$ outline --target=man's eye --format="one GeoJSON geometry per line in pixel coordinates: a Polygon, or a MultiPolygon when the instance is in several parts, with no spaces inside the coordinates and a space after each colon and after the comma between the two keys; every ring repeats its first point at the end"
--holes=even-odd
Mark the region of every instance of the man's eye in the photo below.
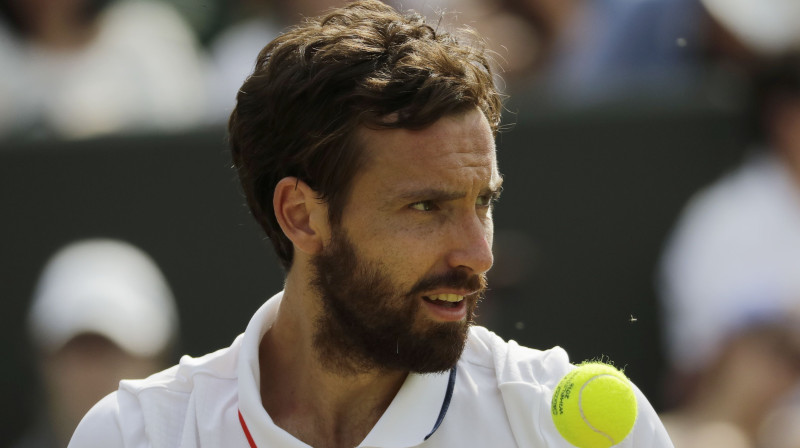
{"type": "Polygon", "coordinates": [[[496,199],[494,194],[488,194],[486,195],[482,195],[477,197],[476,201],[476,205],[480,207],[488,207],[492,205],[495,200],[496,199]]]}
{"type": "Polygon", "coordinates": [[[410,205],[409,207],[415,210],[421,211],[425,211],[425,212],[434,210],[435,209],[435,205],[433,201],[427,200],[426,201],[422,201],[416,202],[410,205]]]}

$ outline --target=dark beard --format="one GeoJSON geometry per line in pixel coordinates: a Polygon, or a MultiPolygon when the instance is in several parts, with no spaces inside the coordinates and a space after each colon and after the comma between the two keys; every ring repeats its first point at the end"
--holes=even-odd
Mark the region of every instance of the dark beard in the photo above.
{"type": "Polygon", "coordinates": [[[407,293],[399,292],[380,263],[361,260],[344,231],[335,230],[329,246],[313,258],[312,265],[314,270],[312,284],[321,299],[324,309],[317,321],[314,345],[323,366],[330,371],[345,375],[364,373],[377,370],[395,370],[428,373],[447,371],[455,365],[464,349],[469,328],[472,324],[476,306],[485,287],[485,275],[471,275],[463,270],[452,270],[444,274],[423,278],[407,293]],[[467,308],[467,319],[461,322],[433,322],[421,317],[419,293],[438,287],[464,288],[478,292],[465,297],[467,308]]]}

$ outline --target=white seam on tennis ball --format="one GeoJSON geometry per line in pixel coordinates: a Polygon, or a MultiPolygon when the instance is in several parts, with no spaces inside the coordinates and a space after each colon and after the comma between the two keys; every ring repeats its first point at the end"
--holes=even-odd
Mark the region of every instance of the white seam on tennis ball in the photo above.
{"type": "Polygon", "coordinates": [[[586,425],[593,431],[605,437],[610,441],[612,446],[616,443],[612,437],[604,432],[594,427],[585,416],[582,405],[582,398],[583,392],[587,385],[593,381],[601,377],[611,377],[619,381],[619,378],[613,375],[607,374],[601,374],[593,377],[584,383],[581,388],[579,392],[578,403],[578,407],[582,418],[586,425]]]}

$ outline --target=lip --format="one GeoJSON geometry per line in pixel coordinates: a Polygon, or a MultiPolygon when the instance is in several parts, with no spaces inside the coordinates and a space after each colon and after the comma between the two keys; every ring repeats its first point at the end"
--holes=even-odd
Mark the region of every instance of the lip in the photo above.
{"type": "Polygon", "coordinates": [[[443,322],[455,322],[465,320],[467,315],[467,307],[468,297],[471,292],[466,290],[454,290],[450,289],[446,290],[434,290],[420,296],[420,299],[427,313],[434,321],[443,322]],[[465,296],[460,302],[456,302],[456,306],[451,306],[439,305],[424,299],[423,297],[439,294],[453,294],[465,296]]]}
{"type": "Polygon", "coordinates": [[[438,289],[430,290],[420,295],[424,296],[428,296],[442,294],[454,294],[464,296],[468,296],[473,294],[478,291],[463,289],[454,289],[450,288],[446,289],[442,288],[443,289],[438,289]]]}
{"type": "Polygon", "coordinates": [[[441,322],[455,322],[463,320],[466,318],[467,310],[467,301],[466,299],[459,301],[455,307],[447,307],[440,305],[421,299],[424,307],[427,311],[427,313],[433,320],[441,322]]]}

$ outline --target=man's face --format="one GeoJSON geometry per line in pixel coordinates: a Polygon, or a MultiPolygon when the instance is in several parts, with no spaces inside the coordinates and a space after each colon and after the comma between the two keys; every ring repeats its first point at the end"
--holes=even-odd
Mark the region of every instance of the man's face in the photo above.
{"type": "Polygon", "coordinates": [[[361,130],[360,139],[368,160],[353,182],[351,193],[343,212],[341,225],[333,227],[331,239],[313,261],[316,274],[314,283],[323,301],[324,311],[319,319],[315,343],[322,360],[330,368],[342,372],[357,373],[377,369],[393,369],[426,372],[444,371],[452,367],[460,356],[479,296],[485,285],[484,275],[492,265],[492,227],[491,204],[501,188],[493,138],[488,122],[478,109],[466,113],[443,118],[424,130],[361,130]]]}

